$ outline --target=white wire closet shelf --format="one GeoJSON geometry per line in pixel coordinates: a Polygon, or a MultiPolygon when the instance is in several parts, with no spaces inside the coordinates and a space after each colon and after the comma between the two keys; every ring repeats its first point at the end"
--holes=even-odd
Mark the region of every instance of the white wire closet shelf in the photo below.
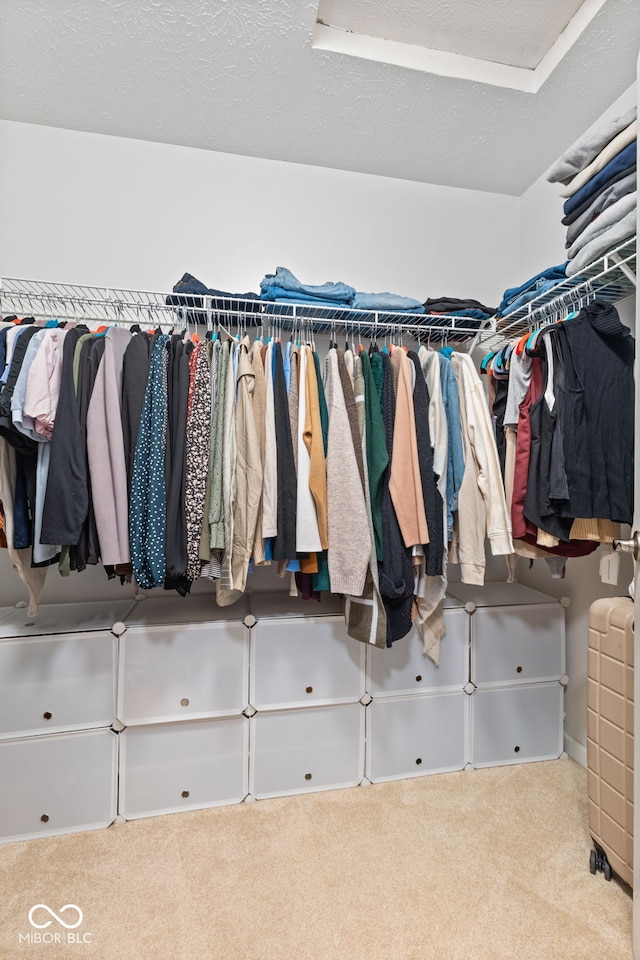
{"type": "Polygon", "coordinates": [[[496,322],[496,332],[501,339],[517,337],[530,329],[558,318],[569,310],[578,309],[586,302],[596,298],[612,303],[620,301],[634,295],[636,291],[636,235],[610,250],[583,270],[579,276],[569,278],[533,299],[529,303],[496,322]]]}
{"type": "Polygon", "coordinates": [[[416,314],[287,303],[185,293],[167,293],[99,287],[3,277],[0,281],[0,314],[64,320],[84,320],[104,324],[136,325],[178,329],[188,325],[201,325],[209,328],[304,330],[337,335],[351,331],[368,340],[395,331],[419,339],[427,337],[456,342],[466,342],[476,338],[482,330],[495,330],[495,319],[483,320],[439,314],[416,314]]]}

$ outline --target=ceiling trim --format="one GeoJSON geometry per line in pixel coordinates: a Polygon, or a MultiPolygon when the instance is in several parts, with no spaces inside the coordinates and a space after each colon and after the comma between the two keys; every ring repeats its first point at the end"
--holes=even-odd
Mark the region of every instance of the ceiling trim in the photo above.
{"type": "Polygon", "coordinates": [[[313,48],[388,64],[444,77],[460,79],[532,93],[537,93],[604,5],[607,0],[585,0],[535,69],[523,68],[412,44],[359,34],[318,21],[314,27],[312,43],[313,48]]]}

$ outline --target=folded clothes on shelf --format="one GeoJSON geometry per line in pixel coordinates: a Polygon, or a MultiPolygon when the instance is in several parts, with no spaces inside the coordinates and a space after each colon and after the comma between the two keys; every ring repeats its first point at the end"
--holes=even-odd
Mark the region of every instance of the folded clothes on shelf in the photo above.
{"type": "Polygon", "coordinates": [[[622,197],[615,203],[607,207],[602,213],[595,217],[579,235],[569,249],[568,254],[569,260],[573,260],[584,247],[627,216],[630,212],[635,211],[637,204],[637,190],[622,197]]]}
{"type": "Polygon", "coordinates": [[[623,197],[635,192],[637,188],[637,173],[635,169],[629,175],[607,187],[592,201],[585,211],[569,224],[567,231],[566,244],[568,250],[583,231],[588,227],[590,223],[608,208],[618,202],[623,197]]]}
{"type": "Polygon", "coordinates": [[[615,223],[608,229],[585,245],[579,252],[576,257],[567,263],[567,276],[571,277],[575,276],[585,269],[589,264],[599,259],[619,245],[625,240],[636,233],[636,206],[622,218],[615,223]]]}
{"type": "Polygon", "coordinates": [[[452,314],[456,311],[465,310],[475,310],[480,311],[488,316],[492,316],[497,312],[495,307],[490,307],[476,300],[470,298],[465,299],[450,297],[442,297],[438,298],[427,298],[424,303],[424,308],[427,313],[435,313],[452,314]]]}
{"type": "MultiPolygon", "coordinates": [[[[190,294],[200,296],[231,299],[246,299],[259,300],[259,295],[254,292],[240,293],[232,293],[214,288],[208,288],[204,284],[189,273],[185,273],[181,279],[173,288],[173,293],[184,295],[190,294]]],[[[167,303],[171,299],[168,296],[167,303]]]]}
{"type": "Polygon", "coordinates": [[[632,123],[637,118],[637,106],[635,105],[626,111],[606,121],[595,130],[586,133],[562,155],[556,163],[552,166],[547,174],[547,181],[554,183],[558,182],[567,184],[595,158],[611,140],[632,123]]]}
{"type": "Polygon", "coordinates": [[[262,300],[275,300],[285,292],[293,300],[292,294],[304,295],[306,303],[316,300],[334,303],[341,306],[349,306],[356,293],[354,288],[342,282],[329,282],[318,285],[306,284],[302,282],[287,268],[278,266],[275,274],[267,274],[260,283],[261,295],[262,300]]]}
{"type": "Polygon", "coordinates": [[[562,219],[561,223],[568,226],[574,222],[591,206],[592,202],[603,194],[611,187],[620,182],[627,180],[630,175],[636,174],[636,163],[634,162],[631,166],[612,177],[609,182],[604,184],[591,196],[584,199],[570,214],[566,214],[562,219]]]}
{"type": "Polygon", "coordinates": [[[347,308],[351,305],[349,301],[339,301],[312,296],[302,293],[294,293],[277,286],[273,286],[262,290],[261,297],[262,301],[289,304],[298,304],[312,306],[327,306],[337,308],[347,308]]]}
{"type": "Polygon", "coordinates": [[[421,302],[412,298],[386,292],[380,293],[370,293],[356,292],[350,305],[355,309],[395,312],[406,312],[416,314],[425,314],[425,308],[421,302]]]}
{"type": "Polygon", "coordinates": [[[596,157],[572,179],[560,193],[562,198],[570,198],[594,176],[598,173],[626,147],[637,139],[637,120],[634,121],[610,141],[596,157]]]}
{"type": "Polygon", "coordinates": [[[623,173],[631,172],[636,165],[637,155],[637,143],[635,140],[622,150],[601,170],[594,176],[571,197],[565,203],[563,208],[565,216],[569,216],[587,200],[613,181],[614,176],[619,179],[623,173]]]}
{"type": "Polygon", "coordinates": [[[566,279],[566,261],[565,263],[547,268],[517,287],[505,290],[502,300],[498,308],[498,316],[505,316],[515,311],[544,292],[552,288],[566,279]]]}
{"type": "MultiPolygon", "coordinates": [[[[166,297],[166,305],[189,310],[198,310],[203,308],[202,297],[210,297],[216,300],[248,300],[253,302],[245,304],[244,309],[248,312],[259,312],[261,308],[259,296],[253,292],[239,294],[228,292],[214,288],[209,288],[191,274],[185,273],[180,280],[173,286],[173,293],[166,297]]],[[[187,319],[191,322],[200,322],[201,316],[197,313],[187,312],[187,319]]]]}
{"type": "Polygon", "coordinates": [[[333,283],[329,282],[319,285],[304,284],[291,271],[284,267],[276,267],[276,274],[267,274],[260,283],[262,300],[268,301],[313,304],[324,306],[334,305],[359,310],[364,310],[421,314],[425,312],[422,304],[419,300],[387,292],[377,293],[359,292],[353,287],[342,282],[333,283]]]}

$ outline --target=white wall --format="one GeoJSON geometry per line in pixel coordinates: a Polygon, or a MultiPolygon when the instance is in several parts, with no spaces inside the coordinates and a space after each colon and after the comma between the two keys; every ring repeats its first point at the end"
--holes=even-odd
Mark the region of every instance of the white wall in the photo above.
{"type": "MultiPolygon", "coordinates": [[[[517,198],[313,167],[4,121],[0,123],[0,206],[4,228],[0,233],[0,276],[167,291],[187,270],[209,285],[235,292],[257,291],[264,274],[283,264],[310,284],[340,279],[366,291],[388,290],[422,299],[447,294],[497,303],[519,269],[518,231],[519,203],[517,198]]],[[[48,575],[42,602],[123,597],[132,591],[117,581],[108,582],[101,568],[61,579],[54,567],[48,575]]],[[[10,570],[5,551],[0,551],[0,605],[14,603],[25,595],[21,582],[10,570]]],[[[281,588],[286,585],[269,569],[251,581],[281,588]]],[[[193,590],[211,589],[198,583],[193,590]]]]}
{"type": "MultiPolygon", "coordinates": [[[[602,585],[599,575],[600,550],[590,557],[568,560],[565,580],[551,580],[545,561],[537,561],[530,571],[524,561],[519,561],[516,577],[523,583],[552,595],[569,597],[571,604],[566,613],[567,639],[567,672],[570,679],[565,701],[566,711],[565,728],[568,751],[586,765],[586,714],[587,630],[589,605],[598,597],[625,596],[633,576],[632,564],[628,556],[622,557],[618,587],[602,585]]],[[[563,200],[559,196],[561,185],[548,183],[543,175],[521,196],[520,238],[521,272],[523,278],[533,275],[549,265],[563,262],[566,258],[565,243],[566,228],[561,225],[563,200]]],[[[635,103],[636,89],[634,84],[607,110],[591,129],[597,128],[609,118],[627,110],[635,103]]],[[[626,324],[635,330],[635,298],[618,305],[620,316],[626,324]]]]}
{"type": "Polygon", "coordinates": [[[419,298],[451,294],[498,302],[504,288],[519,269],[518,234],[519,200],[512,197],[160,144],[4,121],[0,123],[0,207],[5,228],[0,237],[0,275],[157,290],[169,289],[186,269],[209,285],[235,292],[256,291],[263,275],[284,264],[308,283],[342,280],[364,291],[388,290],[419,298]]]}

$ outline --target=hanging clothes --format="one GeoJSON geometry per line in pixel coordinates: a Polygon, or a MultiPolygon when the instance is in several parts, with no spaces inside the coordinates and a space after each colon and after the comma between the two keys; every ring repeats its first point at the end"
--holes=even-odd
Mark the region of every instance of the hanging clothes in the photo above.
{"type": "Polygon", "coordinates": [[[87,448],[92,497],[102,562],[113,566],[130,563],[127,480],[125,452],[123,439],[121,402],[123,359],[132,335],[127,329],[109,328],[104,339],[104,355],[97,374],[87,414],[87,448]]]}
{"type": "Polygon", "coordinates": [[[563,355],[567,390],[559,416],[562,422],[570,506],[561,512],[575,517],[600,518],[628,524],[633,522],[634,428],[634,340],[629,330],[622,324],[615,306],[595,300],[571,320],[561,325],[559,332],[563,355]]]}
{"type": "Polygon", "coordinates": [[[165,451],[167,428],[167,380],[168,358],[166,346],[170,337],[160,334],[152,347],[149,375],[146,387],[134,461],[130,510],[130,540],[134,578],[143,589],[163,585],[165,574],[166,502],[165,451]]]}
{"type": "Polygon", "coordinates": [[[244,337],[238,348],[236,414],[235,412],[236,444],[235,499],[234,503],[233,536],[231,547],[231,587],[226,591],[220,583],[218,590],[218,602],[225,605],[238,599],[245,591],[248,569],[253,547],[262,485],[262,465],[253,404],[255,379],[249,351],[249,337],[244,337]]]}
{"type": "MultiPolygon", "coordinates": [[[[168,342],[167,399],[168,414],[167,419],[167,435],[165,451],[166,519],[165,555],[165,589],[174,589],[184,597],[190,591],[191,581],[187,574],[186,467],[187,436],[187,420],[190,378],[190,359],[194,346],[192,341],[184,342],[181,335],[173,335],[168,342]]],[[[206,536],[209,540],[209,527],[206,523],[206,536]]]]}
{"type": "Polygon", "coordinates": [[[288,404],[281,346],[280,341],[274,344],[274,366],[273,381],[277,476],[277,533],[273,547],[273,560],[290,560],[296,557],[296,523],[297,495],[296,474],[288,404]]]}
{"type": "Polygon", "coordinates": [[[328,429],[327,473],[328,526],[329,551],[328,561],[331,592],[360,596],[364,590],[370,555],[370,537],[362,481],[339,368],[339,350],[334,348],[329,351],[325,360],[324,383],[329,420],[328,429]]]}
{"type": "Polygon", "coordinates": [[[396,396],[396,412],[394,428],[394,440],[389,487],[394,507],[406,547],[429,544],[429,537],[420,472],[413,397],[413,367],[402,347],[394,347],[391,356],[391,365],[397,385],[396,396]]]}

